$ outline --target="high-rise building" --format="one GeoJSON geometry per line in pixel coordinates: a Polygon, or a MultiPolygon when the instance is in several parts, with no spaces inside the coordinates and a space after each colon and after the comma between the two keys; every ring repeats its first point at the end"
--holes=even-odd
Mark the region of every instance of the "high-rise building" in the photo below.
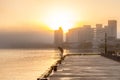
{"type": "Polygon", "coordinates": [[[66,42],[73,47],[76,47],[83,43],[87,43],[85,42],[89,43],[92,43],[93,41],[94,36],[94,32],[93,27],[92,29],[90,25],[85,25],[82,27],[71,29],[69,30],[66,37],[66,42]]]}
{"type": "Polygon", "coordinates": [[[101,24],[96,24],[96,28],[91,28],[91,25],[85,25],[82,27],[72,29],[71,28],[67,34],[66,38],[66,42],[71,44],[72,46],[75,45],[77,46],[78,45],[82,43],[92,43],[93,46],[97,48],[98,47],[103,44],[104,44],[105,40],[105,33],[107,33],[107,38],[109,43],[110,41],[110,44],[114,43],[114,42],[117,38],[117,21],[115,20],[108,20],[108,25],[103,27],[103,25],[101,24]]]}
{"type": "Polygon", "coordinates": [[[90,25],[85,25],[79,30],[78,37],[79,37],[79,41],[80,43],[85,42],[93,42],[94,34],[94,29],[90,27],[92,26],[90,25]]]}
{"type": "Polygon", "coordinates": [[[108,20],[108,25],[104,26],[104,29],[102,25],[103,24],[96,24],[96,42],[98,45],[98,46],[102,44],[104,44],[105,38],[105,33],[107,33],[107,37],[109,44],[112,44],[117,38],[117,21],[115,20],[108,20]]]}
{"type": "Polygon", "coordinates": [[[57,46],[62,46],[63,44],[63,32],[62,27],[59,27],[59,30],[55,30],[54,35],[54,44],[57,46]]]}
{"type": "Polygon", "coordinates": [[[96,24],[96,36],[95,34],[96,38],[97,45],[104,43],[105,35],[105,30],[102,25],[103,24],[96,24]]]}
{"type": "Polygon", "coordinates": [[[117,21],[115,20],[108,20],[108,22],[107,35],[110,39],[111,38],[117,39],[117,21]]]}
{"type": "Polygon", "coordinates": [[[78,44],[79,42],[78,33],[80,28],[75,28],[73,29],[69,29],[69,30],[66,35],[66,43],[67,43],[69,47],[76,47],[80,44],[78,44]]]}
{"type": "Polygon", "coordinates": [[[78,44],[79,40],[78,36],[79,28],[75,28],[73,29],[69,29],[69,30],[66,36],[66,42],[69,43],[76,43],[77,42],[78,44]]]}

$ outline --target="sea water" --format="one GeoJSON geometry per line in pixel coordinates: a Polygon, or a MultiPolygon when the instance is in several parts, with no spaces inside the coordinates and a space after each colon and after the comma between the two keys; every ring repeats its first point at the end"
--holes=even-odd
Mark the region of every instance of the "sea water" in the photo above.
{"type": "Polygon", "coordinates": [[[43,74],[51,65],[55,63],[58,58],[57,57],[58,51],[57,51],[53,49],[36,49],[38,50],[31,49],[27,50],[26,48],[26,50],[14,49],[1,49],[0,52],[0,80],[35,80],[43,74]]]}

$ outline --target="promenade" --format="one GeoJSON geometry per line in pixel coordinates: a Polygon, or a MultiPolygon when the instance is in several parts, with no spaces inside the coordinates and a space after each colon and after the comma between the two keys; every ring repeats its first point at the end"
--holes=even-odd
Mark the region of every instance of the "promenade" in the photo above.
{"type": "Polygon", "coordinates": [[[68,55],[70,56],[66,56],[65,59],[61,62],[63,63],[58,66],[58,70],[57,71],[52,73],[48,78],[48,80],[120,80],[120,63],[116,61],[103,57],[99,55],[68,55]]]}

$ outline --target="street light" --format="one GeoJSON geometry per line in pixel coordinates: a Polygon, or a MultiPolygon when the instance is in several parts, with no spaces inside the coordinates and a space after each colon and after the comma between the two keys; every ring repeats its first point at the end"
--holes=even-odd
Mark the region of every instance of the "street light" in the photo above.
{"type": "Polygon", "coordinates": [[[105,54],[107,54],[107,33],[105,31],[105,54]]]}

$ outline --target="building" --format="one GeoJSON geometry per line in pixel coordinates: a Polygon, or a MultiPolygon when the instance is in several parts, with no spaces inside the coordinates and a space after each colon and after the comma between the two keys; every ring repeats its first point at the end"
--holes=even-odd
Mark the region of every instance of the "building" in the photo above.
{"type": "Polygon", "coordinates": [[[108,20],[108,22],[107,35],[110,39],[111,38],[117,39],[117,21],[115,20],[108,20]]]}
{"type": "Polygon", "coordinates": [[[66,43],[68,43],[70,47],[77,47],[81,45],[83,43],[87,43],[85,42],[89,43],[93,43],[94,33],[93,27],[92,29],[90,25],[85,25],[82,27],[71,29],[69,30],[66,36],[66,43]]]}
{"type": "Polygon", "coordinates": [[[103,28],[102,24],[96,24],[96,36],[95,34],[96,38],[95,37],[96,41],[96,45],[98,46],[100,44],[104,43],[105,37],[105,28],[103,28]]]}
{"type": "Polygon", "coordinates": [[[77,42],[78,44],[79,40],[78,36],[79,30],[81,28],[75,28],[73,29],[69,29],[68,33],[66,35],[66,42],[71,43],[76,43],[77,42]]]}
{"type": "Polygon", "coordinates": [[[54,35],[54,44],[57,46],[62,46],[63,44],[63,31],[61,27],[59,27],[59,30],[55,30],[54,35]]]}
{"type": "Polygon", "coordinates": [[[91,42],[92,43],[93,42],[94,34],[94,29],[90,27],[92,26],[90,25],[85,25],[79,30],[78,37],[79,37],[79,41],[80,43],[87,42],[91,42]]]}
{"type": "Polygon", "coordinates": [[[108,44],[112,45],[116,43],[115,42],[117,39],[117,21],[115,20],[108,20],[108,25],[103,27],[103,25],[101,24],[96,24],[96,28],[91,28],[91,25],[85,25],[82,27],[71,29],[69,31],[66,36],[66,43],[67,43],[73,47],[76,47],[81,45],[81,44],[85,45],[87,43],[91,44],[92,42],[93,48],[99,48],[99,46],[103,45],[105,42],[105,33],[107,33],[107,36],[108,44]]]}
{"type": "Polygon", "coordinates": [[[75,28],[73,29],[69,29],[69,30],[66,35],[66,42],[69,47],[77,47],[79,42],[79,38],[78,35],[80,28],[75,28]]]}
{"type": "Polygon", "coordinates": [[[105,38],[105,33],[107,33],[107,39],[109,43],[110,44],[114,44],[114,42],[117,38],[117,21],[115,20],[108,20],[108,25],[107,25],[103,27],[102,24],[96,24],[96,40],[97,46],[102,45],[100,44],[104,44],[105,38]]]}

